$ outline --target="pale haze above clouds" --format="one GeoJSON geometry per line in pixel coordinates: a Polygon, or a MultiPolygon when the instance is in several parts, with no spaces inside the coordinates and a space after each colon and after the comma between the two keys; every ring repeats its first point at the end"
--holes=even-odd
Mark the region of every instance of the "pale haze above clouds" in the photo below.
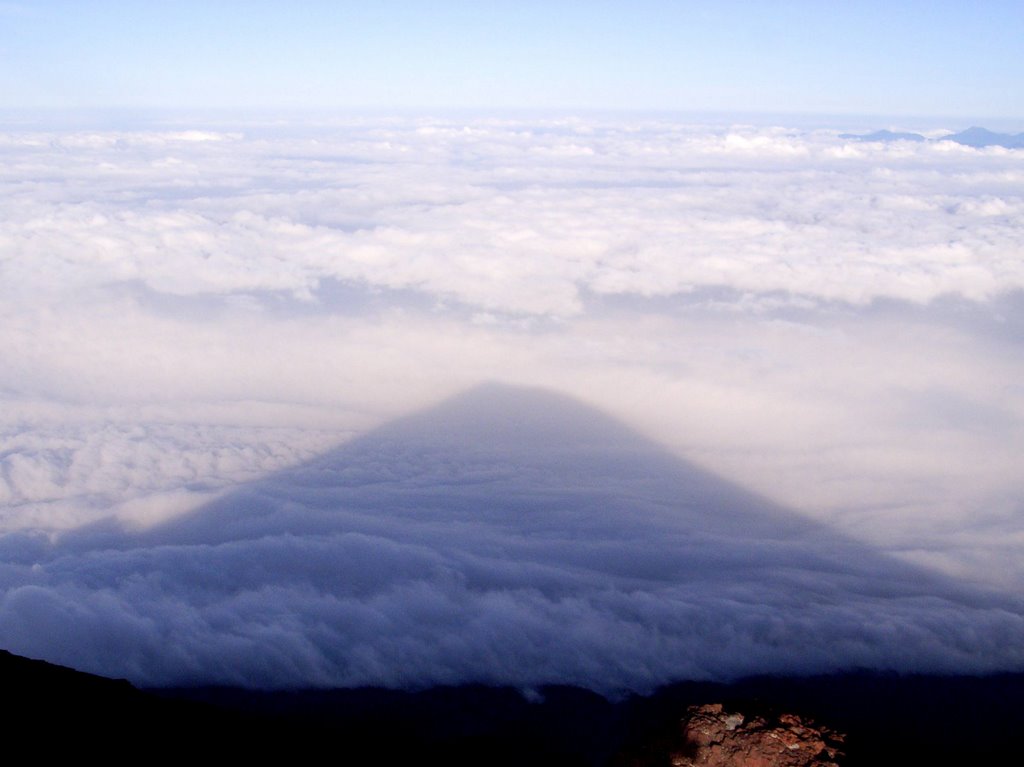
{"type": "MultiPolygon", "coordinates": [[[[0,645],[148,683],[197,681],[237,659],[218,681],[258,684],[407,684],[475,679],[530,684],[564,680],[603,688],[642,687],[682,674],[697,676],[864,665],[949,670],[1020,669],[1021,609],[995,601],[975,612],[958,587],[1011,596],[1024,586],[1024,222],[1024,151],[933,142],[856,143],[836,129],[690,123],[666,118],[409,119],[166,123],[119,130],[6,128],[0,135],[0,555],[0,645]],[[636,523],[636,549],[614,547],[632,527],[624,516],[598,520],[600,546],[574,561],[564,537],[593,532],[588,526],[563,528],[547,550],[518,527],[504,550],[495,520],[474,528],[453,511],[448,531],[367,522],[366,510],[323,528],[311,521],[330,504],[352,504],[344,493],[289,500],[276,491],[299,481],[285,470],[483,381],[544,388],[596,408],[683,461],[832,530],[817,547],[869,547],[897,580],[918,566],[954,581],[905,596],[906,612],[886,601],[889,585],[858,572],[847,611],[817,552],[752,592],[732,579],[736,561],[775,562],[744,538],[720,549],[734,565],[692,581],[673,568],[663,534],[677,523],[636,523]],[[230,540],[148,539],[194,509],[232,508],[246,497],[276,499],[270,528],[230,540]],[[792,657],[796,625],[822,632],[803,667],[792,657]],[[542,654],[558,626],[579,618],[561,653],[542,654]],[[726,626],[744,663],[729,663],[709,650],[725,641],[726,626]],[[280,563],[281,582],[246,570],[259,561],[280,563]],[[343,561],[348,585],[332,592],[328,563],[343,561]],[[517,680],[508,653],[521,652],[530,673],[517,680]],[[787,589],[815,595],[801,608],[786,602],[787,589]],[[475,627],[454,643],[462,608],[475,627]],[[78,626],[82,648],[53,639],[78,626]],[[291,520],[289,502],[308,509],[308,522],[291,520]],[[518,650],[497,640],[522,631],[518,650]],[[715,625],[701,634],[687,615],[715,625]],[[630,571],[652,556],[651,573],[630,571]],[[344,662],[324,650],[350,648],[344,662]]],[[[421,479],[451,483],[453,503],[481,502],[466,487],[479,480],[534,504],[529,477],[549,485],[560,477],[495,475],[504,453],[476,477],[464,448],[445,457],[448,479],[426,458],[421,479]]],[[[419,498],[420,486],[387,462],[412,460],[400,447],[372,456],[345,447],[354,472],[371,471],[385,489],[360,499],[419,498]]],[[[614,496],[617,510],[637,491],[628,486],[593,485],[585,503],[614,496]]],[[[636,505],[646,520],[671,492],[660,490],[636,505]]],[[[561,439],[571,448],[588,416],[576,414],[561,439]]],[[[571,511],[580,487],[550,491],[571,511]]]]}

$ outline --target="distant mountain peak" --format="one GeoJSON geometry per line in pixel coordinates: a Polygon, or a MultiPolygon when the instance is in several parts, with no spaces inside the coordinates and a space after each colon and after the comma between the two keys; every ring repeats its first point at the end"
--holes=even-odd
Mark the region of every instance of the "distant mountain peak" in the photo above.
{"type": "MultiPolygon", "coordinates": [[[[951,141],[959,144],[976,148],[982,148],[996,146],[1013,149],[1024,148],[1024,133],[1013,134],[999,133],[977,126],[972,126],[962,131],[943,136],[930,141],[951,141]]],[[[864,142],[892,142],[901,141],[924,142],[930,140],[921,134],[909,132],[895,132],[884,129],[865,134],[856,134],[848,133],[840,134],[839,138],[864,142]]]]}
{"type": "Polygon", "coordinates": [[[895,132],[885,129],[866,134],[858,134],[844,133],[839,136],[843,139],[849,139],[867,142],[884,142],[903,141],[922,142],[926,140],[924,136],[916,133],[906,132],[895,132]]]}
{"type": "Polygon", "coordinates": [[[994,146],[1006,148],[1024,148],[1024,133],[1012,134],[998,133],[979,126],[973,126],[963,131],[942,138],[964,145],[979,148],[994,146]]]}

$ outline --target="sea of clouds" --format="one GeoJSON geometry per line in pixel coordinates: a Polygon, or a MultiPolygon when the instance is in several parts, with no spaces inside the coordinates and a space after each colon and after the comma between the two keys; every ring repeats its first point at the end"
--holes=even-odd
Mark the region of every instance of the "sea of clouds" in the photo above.
{"type": "Polygon", "coordinates": [[[664,118],[406,119],[170,121],[122,130],[6,124],[0,135],[0,646],[149,684],[212,681],[263,685],[569,681],[607,689],[768,670],[824,670],[855,665],[948,670],[1020,668],[1021,612],[1010,597],[1024,586],[1024,256],[1024,151],[933,143],[841,140],[837,129],[695,124],[664,118]],[[757,495],[751,514],[777,507],[829,529],[788,568],[756,542],[720,534],[719,559],[681,542],[702,528],[662,520],[667,493],[646,495],[640,467],[611,484],[592,465],[582,414],[525,455],[499,439],[491,465],[454,439],[435,446],[411,476],[400,439],[371,454],[343,450],[393,420],[488,380],[558,391],[625,424],[678,459],[757,495]],[[377,489],[356,515],[349,489],[303,499],[288,469],[327,456],[377,489]],[[266,507],[269,527],[199,525],[187,538],[159,537],[180,519],[206,519],[224,505],[238,513],[266,507]],[[488,500],[507,496],[553,520],[547,533],[483,519],[488,500]],[[440,497],[426,526],[395,522],[427,481],[440,497]],[[558,474],[535,465],[553,442],[577,451],[558,474]],[[599,531],[557,511],[616,509],[599,531]],[[877,580],[855,568],[855,544],[882,558],[877,580]],[[893,582],[928,583],[896,599],[893,582]],[[820,561],[838,546],[836,575],[820,561]]]}

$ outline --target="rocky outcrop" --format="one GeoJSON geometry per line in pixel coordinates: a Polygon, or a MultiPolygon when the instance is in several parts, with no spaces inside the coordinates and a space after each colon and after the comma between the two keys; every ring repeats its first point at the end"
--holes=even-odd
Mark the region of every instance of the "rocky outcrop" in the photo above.
{"type": "Polygon", "coordinates": [[[840,764],[844,736],[793,714],[783,714],[775,716],[748,715],[735,711],[728,711],[721,703],[690,707],[681,723],[681,745],[669,755],[672,767],[689,767],[694,764],[715,767],[834,767],[840,764]]]}

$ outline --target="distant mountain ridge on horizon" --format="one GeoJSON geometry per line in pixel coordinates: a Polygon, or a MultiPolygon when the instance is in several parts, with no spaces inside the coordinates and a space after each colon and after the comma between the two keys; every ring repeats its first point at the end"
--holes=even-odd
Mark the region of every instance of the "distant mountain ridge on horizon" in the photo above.
{"type": "Polygon", "coordinates": [[[848,133],[840,134],[839,138],[868,142],[893,142],[897,141],[928,142],[951,141],[966,146],[977,148],[984,148],[994,146],[1010,149],[1024,148],[1024,133],[1011,134],[994,132],[985,128],[977,126],[972,126],[962,131],[933,139],[928,138],[921,134],[910,132],[896,132],[885,129],[866,134],[858,134],[848,133]]]}

